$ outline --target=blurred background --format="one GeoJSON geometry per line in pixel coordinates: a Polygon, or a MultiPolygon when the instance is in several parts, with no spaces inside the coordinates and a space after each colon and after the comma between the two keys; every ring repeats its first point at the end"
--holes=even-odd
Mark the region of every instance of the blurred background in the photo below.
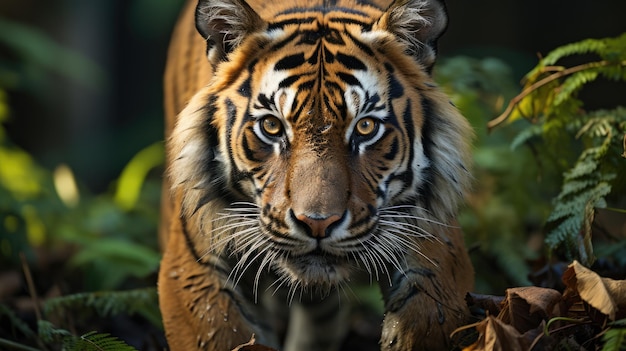
{"type": "MultiPolygon", "coordinates": [[[[86,332],[80,322],[96,330],[113,332],[140,348],[162,343],[156,299],[154,288],[160,255],[156,237],[163,153],[162,77],[169,37],[183,0],[0,0],[0,306],[7,305],[13,312],[0,311],[0,339],[24,338],[26,328],[15,334],[13,319],[23,319],[31,326],[36,320],[33,294],[53,302],[46,308],[47,319],[75,333],[86,332]],[[101,318],[80,319],[70,312],[86,308],[61,299],[64,295],[98,291],[139,291],[139,295],[115,297],[117,309],[137,312],[139,319],[113,319],[104,325],[101,318]],[[153,341],[132,340],[147,329],[153,331],[153,341]],[[28,266],[35,281],[28,286],[28,266]]],[[[506,287],[531,284],[529,274],[546,263],[541,226],[550,212],[551,199],[559,193],[560,170],[553,177],[539,176],[530,150],[521,148],[513,152],[508,146],[520,129],[487,132],[486,123],[501,113],[505,104],[521,90],[520,80],[546,53],[559,46],[588,38],[615,37],[625,32],[626,1],[488,0],[476,1],[448,0],[449,28],[440,41],[439,62],[434,75],[477,130],[476,160],[478,173],[476,194],[461,219],[478,273],[477,291],[500,295],[506,287]]],[[[625,103],[625,84],[600,78],[581,92],[587,109],[606,108],[625,103]]],[[[93,303],[90,307],[111,318],[116,314],[93,303]]]]}
{"type": "MultiPolygon", "coordinates": [[[[182,0],[1,0],[0,14],[4,27],[0,48],[1,70],[0,83],[7,94],[11,109],[10,117],[5,126],[12,140],[32,154],[45,166],[51,168],[66,162],[90,189],[98,191],[106,188],[137,150],[162,138],[161,80],[168,39],[182,0]],[[10,26],[24,26],[34,36],[12,32],[10,26]],[[7,41],[18,43],[14,46],[8,45],[7,41]]],[[[463,55],[499,58],[509,65],[516,83],[537,61],[537,57],[560,45],[583,39],[616,36],[626,29],[621,15],[626,8],[626,3],[619,1],[599,1],[591,4],[587,1],[542,1],[489,0],[477,1],[449,0],[448,5],[450,20],[448,31],[440,42],[440,57],[463,55]]],[[[598,94],[599,103],[610,95],[598,94]]]]}

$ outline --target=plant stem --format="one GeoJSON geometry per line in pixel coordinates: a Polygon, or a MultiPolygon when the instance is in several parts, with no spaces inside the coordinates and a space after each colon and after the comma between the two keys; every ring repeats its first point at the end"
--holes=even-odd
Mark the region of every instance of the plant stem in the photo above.
{"type": "MultiPolygon", "coordinates": [[[[525,89],[511,100],[505,110],[501,115],[490,121],[487,125],[489,131],[505,121],[509,117],[515,106],[521,102],[524,98],[537,89],[555,80],[568,75],[591,68],[602,67],[613,63],[608,61],[604,60],[602,61],[592,62],[560,70],[534,83],[525,89]]],[[[551,72],[555,70],[554,66],[549,66],[551,72]]],[[[548,71],[545,67],[544,72],[548,71]]],[[[621,64],[626,64],[626,62],[622,62],[621,64]]]]}
{"type": "Polygon", "coordinates": [[[6,339],[0,338],[0,346],[9,348],[9,349],[25,351],[41,351],[38,349],[34,348],[14,342],[6,339]]]}

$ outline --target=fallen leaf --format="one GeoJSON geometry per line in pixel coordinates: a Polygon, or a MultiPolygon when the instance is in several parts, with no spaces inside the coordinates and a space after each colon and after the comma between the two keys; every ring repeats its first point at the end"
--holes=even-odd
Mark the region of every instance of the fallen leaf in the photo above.
{"type": "Polygon", "coordinates": [[[464,348],[463,351],[527,351],[532,342],[527,337],[521,334],[512,326],[507,324],[493,316],[488,316],[476,326],[476,330],[480,333],[478,339],[475,343],[464,348]]]}
{"type": "Polygon", "coordinates": [[[585,267],[575,260],[568,268],[563,276],[563,281],[569,289],[577,293],[583,301],[606,316],[611,320],[616,320],[616,316],[620,316],[626,313],[626,281],[622,280],[615,280],[608,278],[602,278],[596,273],[585,267]]]}
{"type": "Polygon", "coordinates": [[[511,325],[520,333],[524,333],[535,328],[542,322],[560,314],[560,304],[562,296],[558,291],[551,289],[531,286],[506,289],[506,298],[498,318],[511,325]]]}

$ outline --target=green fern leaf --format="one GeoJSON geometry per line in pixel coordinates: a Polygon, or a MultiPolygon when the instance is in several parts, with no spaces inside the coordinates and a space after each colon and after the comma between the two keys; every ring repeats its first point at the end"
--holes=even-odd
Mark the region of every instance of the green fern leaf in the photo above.
{"type": "Polygon", "coordinates": [[[66,337],[70,337],[71,333],[66,330],[54,327],[54,326],[51,322],[44,320],[40,320],[37,322],[39,338],[46,343],[59,342],[66,337]]]}
{"type": "Polygon", "coordinates": [[[135,348],[116,338],[107,333],[101,333],[91,332],[78,337],[72,337],[64,339],[63,351],[137,351],[135,348]]]}
{"type": "Polygon", "coordinates": [[[510,149],[513,151],[523,144],[527,143],[531,139],[542,135],[542,125],[531,125],[523,130],[515,137],[511,143],[510,149]]]}
{"type": "Polygon", "coordinates": [[[565,173],[565,180],[572,180],[580,177],[587,176],[593,173],[597,168],[598,164],[591,159],[580,159],[572,169],[565,173]]]}
{"type": "Polygon", "coordinates": [[[589,265],[593,260],[593,250],[590,243],[591,222],[593,218],[595,208],[606,206],[604,197],[610,193],[612,188],[608,182],[601,181],[594,186],[567,200],[558,202],[554,210],[548,219],[548,222],[552,222],[561,221],[548,234],[545,241],[549,248],[553,250],[562,245],[565,247],[571,259],[577,258],[589,265]],[[578,257],[571,255],[574,251],[578,257]]]}
{"type": "Polygon", "coordinates": [[[563,84],[559,87],[558,92],[554,97],[553,106],[559,106],[565,101],[569,100],[572,96],[574,94],[580,90],[584,85],[593,81],[599,76],[599,70],[594,68],[576,73],[564,80],[563,84]]]}
{"type": "Polygon", "coordinates": [[[565,182],[562,187],[561,191],[557,197],[557,201],[563,200],[567,197],[571,196],[594,184],[596,182],[591,179],[583,179],[581,180],[574,180],[565,182]]]}
{"type": "Polygon", "coordinates": [[[129,314],[140,313],[154,325],[160,327],[161,325],[161,318],[158,306],[158,300],[156,288],[152,287],[125,291],[101,292],[81,293],[50,299],[45,302],[43,311],[47,314],[51,314],[73,309],[76,310],[93,309],[99,316],[104,317],[113,316],[122,313],[129,314]]]}
{"type": "Polygon", "coordinates": [[[564,220],[546,236],[545,242],[552,251],[564,243],[568,246],[572,246],[578,241],[576,240],[582,226],[582,218],[577,216],[571,216],[564,220]]]}
{"type": "Polygon", "coordinates": [[[586,39],[581,41],[568,44],[557,48],[548,53],[539,63],[539,64],[526,75],[526,79],[530,80],[534,80],[542,74],[545,67],[555,65],[560,60],[565,57],[575,55],[582,55],[590,53],[595,53],[600,56],[607,51],[607,39],[586,39]]]}
{"type": "Polygon", "coordinates": [[[591,53],[604,53],[607,45],[606,39],[586,39],[584,40],[572,43],[559,47],[553,50],[542,60],[542,64],[547,66],[550,65],[554,65],[556,62],[565,57],[575,55],[579,55],[591,53]]]}
{"type": "Polygon", "coordinates": [[[621,320],[617,321],[610,324],[610,328],[605,332],[602,339],[604,344],[601,351],[626,351],[626,318],[621,320]]]}
{"type": "Polygon", "coordinates": [[[615,62],[623,62],[626,58],[626,32],[617,37],[605,39],[605,46],[599,49],[597,52],[604,60],[615,62]]]}

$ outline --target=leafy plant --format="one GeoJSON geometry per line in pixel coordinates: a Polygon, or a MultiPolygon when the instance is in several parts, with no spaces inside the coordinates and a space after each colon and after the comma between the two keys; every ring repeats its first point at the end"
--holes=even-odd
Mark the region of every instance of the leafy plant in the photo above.
{"type": "Polygon", "coordinates": [[[111,334],[91,332],[76,338],[71,338],[65,342],[63,348],[67,350],[96,351],[136,351],[136,349],[128,345],[124,342],[115,337],[109,335],[111,334]]]}
{"type": "MultiPolygon", "coordinates": [[[[467,201],[467,206],[462,210],[459,220],[470,246],[475,247],[472,258],[477,272],[476,281],[476,291],[493,293],[512,285],[530,285],[527,277],[531,270],[525,262],[536,257],[536,251],[527,244],[530,240],[528,228],[537,227],[539,221],[547,215],[546,201],[537,201],[545,196],[540,188],[523,186],[537,171],[531,152],[510,150],[509,143],[520,130],[517,126],[499,129],[490,134],[485,127],[491,117],[501,112],[503,103],[514,96],[518,88],[509,65],[498,58],[475,58],[464,56],[443,58],[437,65],[434,74],[453,102],[470,122],[476,132],[473,151],[474,159],[473,173],[476,179],[473,190],[467,201]]],[[[547,185],[551,179],[545,179],[547,185]]]]}
{"type": "MultiPolygon", "coordinates": [[[[154,280],[160,257],[157,246],[157,230],[160,190],[160,167],[163,162],[163,145],[160,141],[147,146],[132,158],[108,190],[97,193],[91,192],[75,175],[69,166],[61,164],[50,169],[41,165],[37,157],[12,142],[3,125],[11,119],[24,118],[23,111],[11,111],[8,92],[23,94],[47,107],[51,91],[55,90],[60,76],[84,87],[96,90],[107,86],[110,78],[99,65],[82,54],[57,43],[45,33],[27,25],[0,18],[0,51],[9,55],[0,56],[0,261],[1,273],[17,274],[33,268],[33,277],[29,282],[31,304],[18,304],[27,299],[20,287],[3,289],[0,306],[0,349],[34,350],[33,346],[40,350],[60,349],[67,350],[134,350],[122,341],[106,333],[92,332],[80,335],[89,330],[97,316],[96,329],[113,316],[140,314],[143,318],[133,318],[143,326],[160,328],[161,323],[154,280]],[[44,308],[43,314],[39,311],[40,301],[44,308]]],[[[157,27],[169,31],[169,26],[152,21],[150,33],[157,27]]],[[[160,11],[161,18],[169,13],[172,21],[175,11],[160,11]]],[[[116,138],[114,144],[128,144],[128,140],[116,138]]],[[[155,7],[165,10],[177,5],[168,4],[155,7]]],[[[0,286],[5,282],[0,274],[0,286]]]]}
{"type": "MultiPolygon", "coordinates": [[[[61,347],[65,350],[102,350],[133,349],[122,341],[105,333],[92,332],[79,336],[73,328],[56,327],[51,321],[67,320],[74,321],[80,316],[96,315],[101,318],[138,313],[159,329],[161,324],[155,288],[152,275],[156,272],[160,257],[157,247],[156,227],[159,206],[160,178],[152,171],[163,163],[163,147],[161,142],[154,143],[141,151],[130,161],[111,189],[100,194],[92,194],[76,180],[71,169],[64,164],[51,171],[40,165],[33,156],[11,142],[3,124],[8,121],[10,114],[8,99],[2,88],[22,89],[4,78],[10,77],[3,70],[10,66],[0,59],[0,265],[3,271],[21,270],[29,266],[40,267],[34,275],[66,289],[80,289],[87,292],[45,299],[43,315],[35,308],[37,323],[34,327],[31,317],[22,309],[19,314],[14,312],[10,303],[0,305],[0,348],[32,350],[31,343],[44,350],[61,347]],[[117,289],[141,286],[147,284],[152,287],[115,291],[117,289]],[[43,277],[51,272],[53,277],[43,277]]],[[[63,74],[68,70],[77,73],[94,68],[79,56],[61,48],[40,34],[21,26],[0,19],[0,44],[9,45],[18,55],[30,58],[21,63],[26,71],[17,70],[14,75],[26,79],[25,72],[56,69],[63,74]],[[47,56],[41,57],[40,49],[46,49],[51,56],[63,58],[70,66],[48,66],[47,56]],[[11,33],[24,40],[12,40],[11,33]]],[[[36,288],[50,289],[50,285],[28,284],[34,302],[38,300],[34,294],[36,288]]]]}
{"type": "Polygon", "coordinates": [[[604,335],[602,339],[604,345],[601,351],[622,351],[626,350],[626,319],[622,319],[617,321],[616,321],[609,324],[609,328],[604,335]]]}
{"type": "Polygon", "coordinates": [[[150,287],[124,291],[110,291],[87,293],[79,293],[50,299],[44,302],[44,313],[48,315],[63,314],[72,311],[91,309],[100,317],[108,317],[117,315],[123,313],[130,315],[138,313],[150,321],[154,326],[161,326],[161,318],[158,308],[154,308],[158,305],[156,287],[150,287]]]}
{"type": "Polygon", "coordinates": [[[563,178],[558,195],[554,197],[552,210],[545,227],[547,231],[546,242],[549,250],[562,252],[570,260],[577,259],[586,265],[591,265],[595,259],[591,242],[591,232],[596,208],[608,208],[611,200],[619,206],[619,195],[624,193],[624,180],[617,176],[626,172],[624,143],[626,130],[626,108],[619,106],[609,109],[587,110],[579,94],[584,87],[601,78],[614,81],[626,82],[626,33],[617,38],[589,39],[563,46],[554,50],[539,61],[538,65],[527,74],[523,91],[512,100],[502,115],[491,122],[488,127],[493,128],[506,120],[513,121],[523,118],[531,123],[515,137],[512,143],[514,149],[523,144],[528,145],[542,157],[547,157],[562,173],[563,178]],[[573,56],[578,59],[584,59],[586,63],[570,66],[560,64],[573,56]]]}

